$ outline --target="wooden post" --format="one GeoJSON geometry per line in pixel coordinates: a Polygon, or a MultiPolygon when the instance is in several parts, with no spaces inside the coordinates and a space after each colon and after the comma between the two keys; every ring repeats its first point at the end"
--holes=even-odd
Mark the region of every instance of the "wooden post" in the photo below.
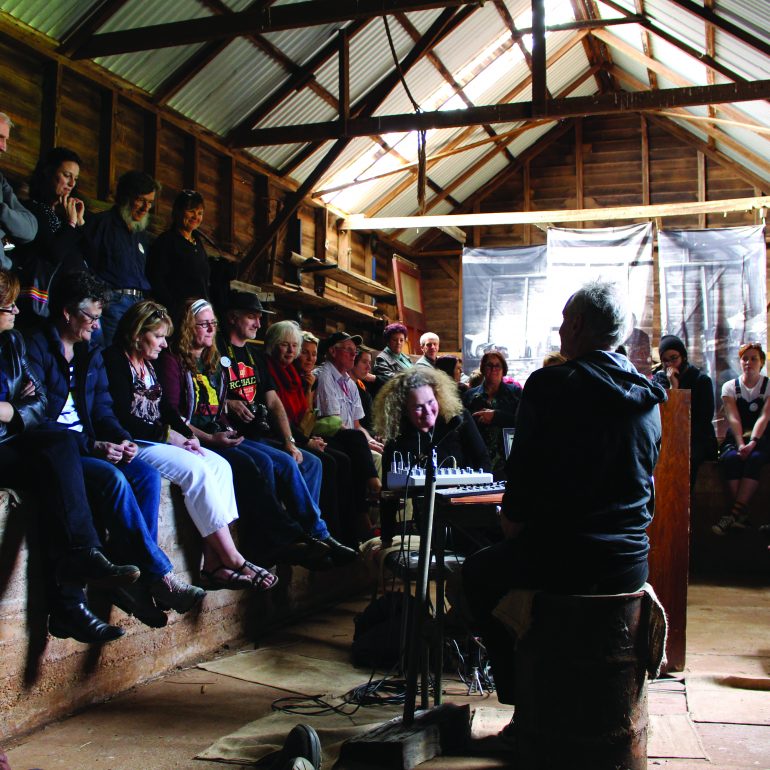
{"type": "Polygon", "coordinates": [[[690,412],[691,392],[687,390],[668,390],[668,402],[660,406],[662,426],[661,452],[655,472],[655,516],[648,530],[651,546],[649,560],[650,573],[649,582],[655,590],[668,616],[667,662],[666,671],[683,671],[685,663],[687,595],[689,565],[690,521],[690,412]]]}

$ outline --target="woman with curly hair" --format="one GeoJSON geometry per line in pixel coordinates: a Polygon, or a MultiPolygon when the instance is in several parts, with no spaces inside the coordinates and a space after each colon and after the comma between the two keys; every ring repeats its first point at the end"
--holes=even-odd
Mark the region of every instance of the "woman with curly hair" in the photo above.
{"type": "MultiPolygon", "coordinates": [[[[454,381],[442,371],[425,367],[415,367],[394,377],[382,389],[374,402],[374,427],[385,443],[383,458],[383,489],[387,489],[387,474],[397,451],[406,464],[424,467],[430,456],[431,447],[436,447],[438,464],[444,465],[453,458],[457,467],[471,467],[487,471],[491,470],[491,462],[485,445],[473,420],[463,407],[454,381]]],[[[386,525],[388,514],[383,507],[383,540],[389,539],[386,525]]]]}
{"type": "Polygon", "coordinates": [[[413,366],[411,360],[403,351],[407,336],[407,327],[398,322],[387,325],[383,332],[385,347],[376,357],[372,370],[380,386],[401,372],[413,366]]]}

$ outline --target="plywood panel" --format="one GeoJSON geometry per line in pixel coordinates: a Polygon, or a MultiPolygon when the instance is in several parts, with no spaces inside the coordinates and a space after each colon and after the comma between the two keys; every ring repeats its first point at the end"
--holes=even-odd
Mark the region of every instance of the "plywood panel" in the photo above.
{"type": "Polygon", "coordinates": [[[146,123],[146,112],[133,103],[119,98],[116,113],[116,122],[114,134],[115,144],[114,152],[115,176],[116,181],[124,172],[135,170],[143,171],[145,167],[144,150],[144,135],[146,123]]]}
{"type": "Polygon", "coordinates": [[[223,209],[229,199],[229,190],[230,180],[225,179],[223,172],[223,157],[219,154],[214,152],[202,142],[199,146],[198,165],[198,191],[203,195],[205,202],[205,221],[203,228],[207,233],[211,234],[214,240],[221,243],[226,234],[222,232],[223,215],[223,209]]]}
{"type": "Polygon", "coordinates": [[[161,231],[171,227],[171,213],[173,202],[180,190],[184,188],[185,160],[185,134],[169,123],[162,122],[159,133],[159,150],[158,179],[162,187],[156,208],[157,216],[161,231]]]}

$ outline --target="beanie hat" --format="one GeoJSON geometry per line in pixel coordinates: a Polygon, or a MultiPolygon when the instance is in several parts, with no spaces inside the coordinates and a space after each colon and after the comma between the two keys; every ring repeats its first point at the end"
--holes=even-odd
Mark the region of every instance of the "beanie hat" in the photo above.
{"type": "Polygon", "coordinates": [[[658,351],[661,358],[667,351],[672,350],[676,351],[682,356],[683,360],[687,361],[687,351],[681,339],[674,335],[664,335],[660,340],[658,351]]]}

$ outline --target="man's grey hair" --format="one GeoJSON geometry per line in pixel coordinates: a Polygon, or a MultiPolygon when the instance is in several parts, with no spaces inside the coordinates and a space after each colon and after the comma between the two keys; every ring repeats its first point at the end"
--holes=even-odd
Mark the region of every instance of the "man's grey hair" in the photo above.
{"type": "Polygon", "coordinates": [[[10,117],[4,112],[0,112],[0,123],[6,123],[10,128],[14,128],[15,125],[10,117]]]}
{"type": "Polygon", "coordinates": [[[584,334],[600,348],[614,348],[627,337],[628,313],[626,305],[620,295],[616,284],[608,281],[596,280],[586,284],[573,294],[568,303],[570,310],[579,313],[584,319],[584,334]]]}
{"type": "Polygon", "coordinates": [[[432,332],[426,332],[419,338],[419,344],[421,348],[425,344],[431,339],[435,337],[437,341],[441,341],[439,337],[436,333],[432,332]]]}

